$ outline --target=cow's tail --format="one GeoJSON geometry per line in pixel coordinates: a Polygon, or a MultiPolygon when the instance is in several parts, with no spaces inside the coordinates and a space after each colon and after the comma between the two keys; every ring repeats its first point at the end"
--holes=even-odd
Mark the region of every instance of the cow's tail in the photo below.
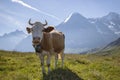
{"type": "Polygon", "coordinates": [[[58,59],[63,59],[64,57],[64,48],[58,55],[58,59]]]}
{"type": "Polygon", "coordinates": [[[58,59],[61,59],[61,53],[58,54],[58,59]]]}

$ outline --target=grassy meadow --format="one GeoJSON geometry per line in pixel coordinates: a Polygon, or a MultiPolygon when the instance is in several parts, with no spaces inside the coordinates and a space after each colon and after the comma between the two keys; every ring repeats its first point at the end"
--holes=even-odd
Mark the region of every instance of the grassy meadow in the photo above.
{"type": "MultiPolygon", "coordinates": [[[[54,57],[52,57],[51,66],[51,70],[50,74],[42,75],[40,64],[40,61],[37,55],[33,53],[26,53],[14,52],[4,51],[0,51],[0,80],[120,80],[120,50],[118,49],[113,49],[115,50],[101,52],[97,54],[76,54],[67,54],[65,55],[65,59],[64,68],[61,68],[60,66],[61,60],[59,60],[58,64],[57,69],[54,69],[54,57]]],[[[46,66],[46,70],[47,72],[47,68],[46,66]]]]}

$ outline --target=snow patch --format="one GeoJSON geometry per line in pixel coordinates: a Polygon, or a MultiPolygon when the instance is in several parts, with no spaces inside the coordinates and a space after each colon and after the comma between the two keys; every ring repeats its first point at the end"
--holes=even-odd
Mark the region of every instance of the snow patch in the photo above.
{"type": "Polygon", "coordinates": [[[64,23],[65,23],[71,18],[72,14],[71,14],[65,19],[64,23]]]}
{"type": "Polygon", "coordinates": [[[114,24],[111,20],[110,23],[111,25],[115,25],[115,22],[114,24]]]}
{"type": "Polygon", "coordinates": [[[119,35],[120,33],[120,32],[115,32],[115,34],[119,35]]]}
{"type": "Polygon", "coordinates": [[[108,26],[111,30],[112,29],[115,27],[110,25],[108,26]]]}

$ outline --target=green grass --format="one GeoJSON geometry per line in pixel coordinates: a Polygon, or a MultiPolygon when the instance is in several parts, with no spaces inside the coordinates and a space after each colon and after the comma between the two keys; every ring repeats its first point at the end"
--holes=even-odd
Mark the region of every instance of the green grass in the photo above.
{"type": "MultiPolygon", "coordinates": [[[[96,54],[87,54],[83,55],[75,54],[66,54],[65,57],[65,61],[64,68],[61,68],[60,65],[60,59],[58,63],[58,68],[56,69],[54,69],[54,57],[52,57],[51,66],[51,70],[50,74],[42,75],[40,64],[40,61],[37,55],[36,57],[36,54],[30,53],[25,53],[14,52],[4,51],[0,51],[0,80],[120,80],[120,50],[118,49],[107,52],[103,52],[96,54]],[[109,53],[111,54],[106,54],[109,53]]],[[[47,68],[46,66],[46,70],[47,72],[47,68]]]]}

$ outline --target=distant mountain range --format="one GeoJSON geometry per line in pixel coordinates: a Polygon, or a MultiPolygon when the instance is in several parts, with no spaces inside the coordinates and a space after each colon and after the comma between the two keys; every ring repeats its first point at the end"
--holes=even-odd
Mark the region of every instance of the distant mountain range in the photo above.
{"type": "Polygon", "coordinates": [[[29,52],[33,52],[34,50],[33,46],[32,45],[32,36],[30,36],[32,35],[28,36],[19,42],[20,43],[16,45],[15,49],[16,51],[29,52]]]}
{"type": "Polygon", "coordinates": [[[17,31],[14,31],[10,33],[6,33],[2,36],[0,36],[0,50],[10,50],[10,51],[14,50],[17,44],[19,44],[19,42],[27,36],[23,31],[15,30],[17,31]]]}
{"type": "MultiPolygon", "coordinates": [[[[116,13],[112,12],[109,13],[109,14],[100,18],[86,18],[80,14],[79,13],[75,13],[71,14],[68,18],[57,26],[55,27],[60,31],[62,31],[65,35],[65,52],[72,53],[78,53],[86,51],[91,49],[104,47],[105,46],[111,42],[119,38],[120,36],[120,15],[116,13]]],[[[21,31],[18,31],[17,29],[17,31],[6,34],[2,36],[0,36],[0,45],[0,49],[4,49],[11,50],[21,51],[25,52],[34,51],[34,50],[32,46],[32,37],[27,35],[21,31]]]]}

